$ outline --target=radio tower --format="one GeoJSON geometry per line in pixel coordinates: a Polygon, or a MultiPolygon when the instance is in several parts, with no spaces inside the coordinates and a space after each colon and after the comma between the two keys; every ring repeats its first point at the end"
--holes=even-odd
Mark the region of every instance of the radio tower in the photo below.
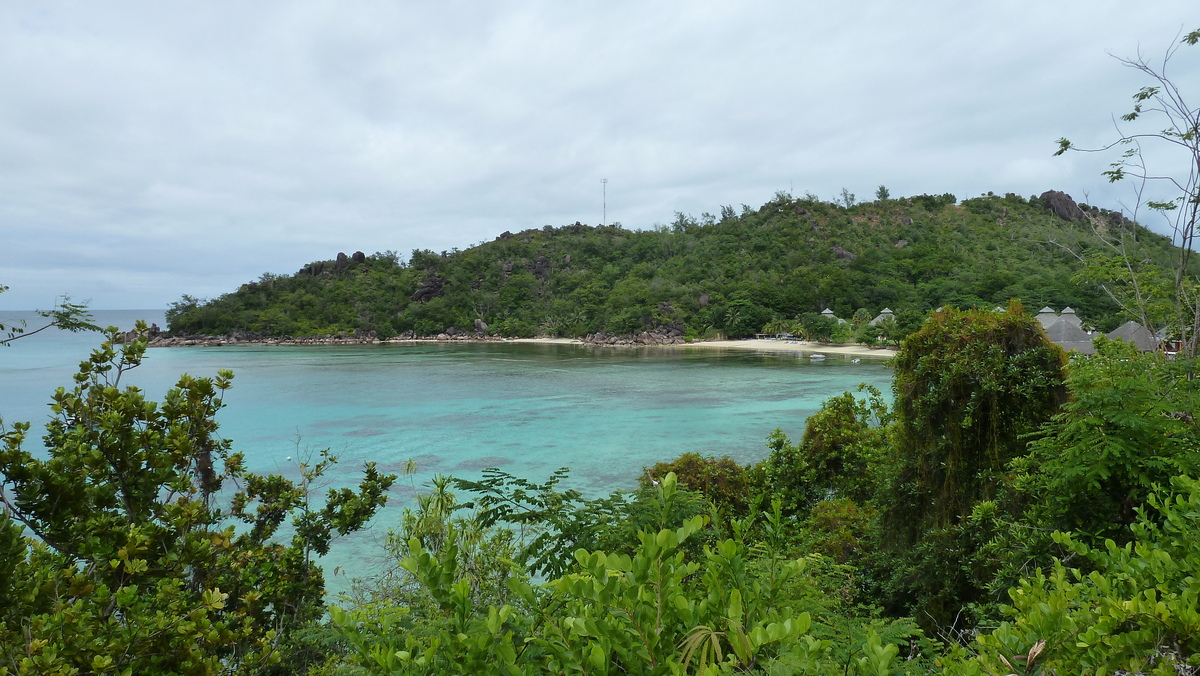
{"type": "Polygon", "coordinates": [[[609,179],[605,178],[601,180],[602,184],[603,196],[603,208],[602,225],[606,225],[606,186],[609,179]]]}

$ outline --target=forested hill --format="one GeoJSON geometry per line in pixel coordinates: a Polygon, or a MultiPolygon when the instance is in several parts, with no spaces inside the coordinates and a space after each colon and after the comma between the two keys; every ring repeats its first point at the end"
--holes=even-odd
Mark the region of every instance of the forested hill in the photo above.
{"type": "Polygon", "coordinates": [[[961,307],[1002,305],[1014,297],[1034,311],[1044,305],[1075,308],[1085,323],[1107,331],[1128,319],[1083,270],[1089,258],[1098,271],[1108,251],[1094,232],[1128,227],[1137,259],[1167,263],[1171,242],[1112,213],[1074,203],[1059,192],[1036,198],[988,195],[959,202],[951,195],[887,199],[847,206],[811,199],[797,199],[781,193],[758,209],[722,207],[719,216],[704,214],[698,219],[678,213],[672,225],[641,231],[578,224],[504,233],[491,242],[451,252],[414,251],[406,263],[393,252],[347,256],[311,263],[291,276],[270,274],[207,302],[186,295],[167,311],[171,333],[218,335],[237,331],[277,337],[373,332],[381,337],[477,331],[480,320],[492,334],[516,337],[536,334],[574,336],[603,331],[620,335],[665,327],[693,338],[723,332],[732,337],[751,335],[776,319],[790,320],[829,308],[842,318],[873,316],[886,306],[895,311],[901,328],[918,324],[928,310],[944,305],[961,307]]]}

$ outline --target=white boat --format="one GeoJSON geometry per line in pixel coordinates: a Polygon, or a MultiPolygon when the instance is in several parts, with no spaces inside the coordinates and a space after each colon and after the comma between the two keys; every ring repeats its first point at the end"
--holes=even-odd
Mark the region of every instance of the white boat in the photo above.
{"type": "Polygon", "coordinates": [[[826,359],[825,355],[818,353],[814,353],[809,356],[810,361],[822,361],[826,359]]]}

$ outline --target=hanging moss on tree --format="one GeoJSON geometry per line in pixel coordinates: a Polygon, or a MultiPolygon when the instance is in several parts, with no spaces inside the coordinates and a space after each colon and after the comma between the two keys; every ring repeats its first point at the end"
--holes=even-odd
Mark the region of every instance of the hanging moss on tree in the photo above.
{"type": "Polygon", "coordinates": [[[891,607],[914,609],[925,624],[949,624],[965,605],[982,599],[982,581],[991,578],[993,563],[980,555],[984,537],[966,521],[975,506],[996,496],[1009,461],[1025,453],[1026,436],[1051,418],[1066,400],[1064,352],[1048,342],[1039,323],[1014,300],[1005,311],[941,310],[932,314],[922,328],[905,339],[895,360],[895,419],[890,472],[891,480],[882,497],[882,541],[891,554],[882,576],[891,607]]]}
{"type": "Polygon", "coordinates": [[[1014,301],[1005,312],[948,309],[934,313],[920,330],[906,338],[895,360],[896,428],[896,459],[904,468],[899,480],[916,488],[911,500],[896,506],[893,520],[900,531],[915,533],[925,529],[949,526],[970,511],[973,502],[990,497],[1004,465],[1023,451],[1025,443],[1020,438],[1048,420],[1066,400],[1063,350],[1048,342],[1038,322],[1014,301]]]}

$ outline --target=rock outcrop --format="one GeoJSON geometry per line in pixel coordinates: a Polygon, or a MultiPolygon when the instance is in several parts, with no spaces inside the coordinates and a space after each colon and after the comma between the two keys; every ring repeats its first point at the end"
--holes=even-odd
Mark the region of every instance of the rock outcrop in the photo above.
{"type": "Polygon", "coordinates": [[[429,269],[426,273],[425,277],[421,280],[417,288],[409,299],[415,302],[425,302],[442,294],[446,279],[437,274],[435,270],[429,269]]]}
{"type": "Polygon", "coordinates": [[[835,255],[835,257],[841,260],[853,261],[857,259],[857,255],[846,249],[840,246],[834,245],[830,247],[831,252],[835,255]]]}
{"type": "Polygon", "coordinates": [[[681,344],[685,342],[682,337],[660,332],[645,332],[637,333],[626,336],[619,336],[604,332],[589,334],[580,339],[585,344],[604,346],[640,346],[681,344]]]}
{"type": "Polygon", "coordinates": [[[1084,218],[1084,213],[1073,199],[1064,192],[1051,190],[1043,193],[1038,197],[1044,202],[1045,207],[1064,220],[1073,221],[1084,218]]]}

